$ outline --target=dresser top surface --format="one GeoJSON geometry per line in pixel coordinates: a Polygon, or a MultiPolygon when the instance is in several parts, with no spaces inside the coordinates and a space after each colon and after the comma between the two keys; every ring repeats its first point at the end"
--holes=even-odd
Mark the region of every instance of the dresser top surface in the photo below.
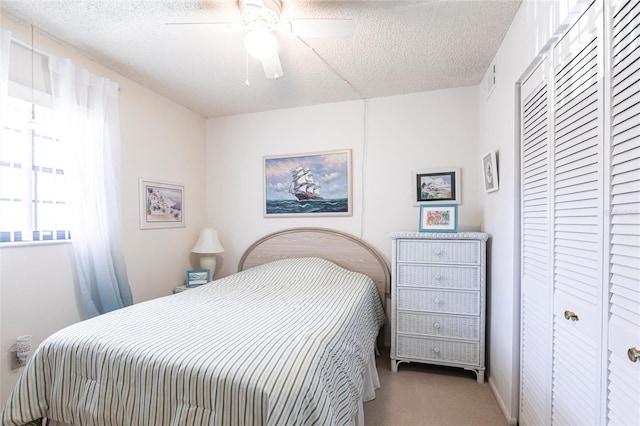
{"type": "Polygon", "coordinates": [[[394,232],[390,234],[393,240],[400,239],[417,239],[458,240],[476,240],[487,241],[490,234],[478,232],[467,232],[447,233],[437,232],[439,233],[423,232],[394,232]]]}

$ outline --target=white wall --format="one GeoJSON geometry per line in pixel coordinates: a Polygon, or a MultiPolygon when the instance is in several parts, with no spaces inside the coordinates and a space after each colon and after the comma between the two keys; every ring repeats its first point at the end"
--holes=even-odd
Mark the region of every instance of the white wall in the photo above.
{"type": "Polygon", "coordinates": [[[208,223],[217,229],[226,252],[219,256],[217,278],[236,272],[241,254],[255,241],[266,234],[287,228],[309,226],[337,229],[362,238],[376,248],[389,263],[391,255],[391,231],[418,231],[419,209],[412,202],[412,170],[448,167],[461,168],[462,205],[459,210],[459,230],[479,230],[481,221],[479,194],[477,87],[463,88],[360,101],[329,104],[213,119],[208,121],[207,167],[207,207],[208,223]],[[353,217],[263,218],[263,156],[300,154],[344,149],[352,149],[353,199],[353,217]]]}
{"type": "Polygon", "coordinates": [[[216,278],[235,272],[242,252],[257,239],[274,231],[292,227],[313,226],[337,229],[361,237],[375,247],[389,261],[391,248],[390,233],[394,231],[417,231],[419,210],[411,200],[411,170],[448,166],[461,168],[462,201],[459,228],[463,230],[479,230],[481,222],[478,138],[478,87],[469,87],[368,100],[330,104],[213,119],[208,120],[207,167],[207,207],[208,223],[217,229],[226,252],[219,256],[220,266],[216,278]],[[352,149],[354,213],[352,217],[263,218],[263,156],[308,153],[337,149],[352,149]]]}
{"type": "Polygon", "coordinates": [[[495,88],[487,100],[485,92],[480,93],[480,153],[497,150],[500,191],[482,195],[484,216],[483,229],[492,235],[491,245],[488,339],[488,361],[490,365],[490,383],[504,412],[511,424],[515,424],[518,414],[519,370],[519,307],[520,303],[519,282],[520,277],[519,220],[519,136],[516,85],[534,59],[542,50],[558,26],[565,20],[575,1],[555,1],[525,0],[517,14],[495,58],[497,72],[495,88]]]}
{"type": "MultiPolygon", "coordinates": [[[[74,62],[121,85],[120,102],[122,156],[121,178],[122,182],[122,210],[123,228],[123,248],[135,302],[171,294],[171,289],[183,282],[185,270],[197,266],[197,259],[191,258],[189,252],[196,240],[198,232],[205,224],[205,166],[206,122],[202,117],[98,65],[65,46],[59,44],[36,32],[35,44],[38,49],[62,57],[70,57],[74,62]],[[164,180],[185,185],[185,198],[186,228],[140,231],[138,223],[138,177],[164,180]]],[[[81,319],[82,315],[72,277],[68,244],[14,247],[0,247],[0,406],[6,399],[22,370],[10,370],[10,351],[18,335],[31,334],[35,345],[54,332],[81,319]]],[[[1,25],[12,32],[15,37],[25,42],[30,42],[30,29],[2,15],[1,25]]]]}

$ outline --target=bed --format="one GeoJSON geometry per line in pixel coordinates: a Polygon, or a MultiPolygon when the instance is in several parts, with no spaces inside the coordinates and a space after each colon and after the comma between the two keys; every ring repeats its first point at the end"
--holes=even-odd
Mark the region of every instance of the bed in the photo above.
{"type": "Polygon", "coordinates": [[[385,318],[381,298],[388,286],[389,272],[386,263],[372,248],[357,238],[335,231],[312,228],[301,228],[272,234],[253,244],[240,259],[239,272],[196,289],[138,304],[67,327],[44,341],[34,353],[12,393],[1,415],[2,425],[24,424],[43,416],[55,424],[86,425],[248,425],[363,424],[362,401],[372,398],[377,378],[373,356],[376,338],[385,318]]]}

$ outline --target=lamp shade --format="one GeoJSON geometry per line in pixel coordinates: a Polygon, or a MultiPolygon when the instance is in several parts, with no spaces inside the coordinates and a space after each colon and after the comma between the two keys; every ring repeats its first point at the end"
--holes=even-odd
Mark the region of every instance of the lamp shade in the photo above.
{"type": "Polygon", "coordinates": [[[201,232],[199,238],[197,242],[191,251],[194,253],[211,254],[224,252],[225,250],[222,246],[219,240],[217,231],[211,228],[204,228],[201,232]]]}

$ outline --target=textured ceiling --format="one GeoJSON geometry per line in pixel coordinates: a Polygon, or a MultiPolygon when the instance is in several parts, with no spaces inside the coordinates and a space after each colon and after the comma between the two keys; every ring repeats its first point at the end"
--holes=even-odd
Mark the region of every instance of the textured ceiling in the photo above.
{"type": "Polygon", "coordinates": [[[247,64],[243,43],[244,33],[220,33],[205,25],[164,25],[168,22],[239,21],[238,0],[1,0],[2,13],[26,23],[81,51],[87,56],[206,117],[212,117],[358,99],[380,97],[479,84],[520,5],[521,0],[497,0],[355,1],[282,0],[282,19],[313,18],[352,19],[355,23],[355,34],[348,38],[300,38],[278,34],[280,59],[285,76],[275,80],[265,79],[261,64],[250,57],[248,64],[249,86],[245,85],[247,64]]]}

